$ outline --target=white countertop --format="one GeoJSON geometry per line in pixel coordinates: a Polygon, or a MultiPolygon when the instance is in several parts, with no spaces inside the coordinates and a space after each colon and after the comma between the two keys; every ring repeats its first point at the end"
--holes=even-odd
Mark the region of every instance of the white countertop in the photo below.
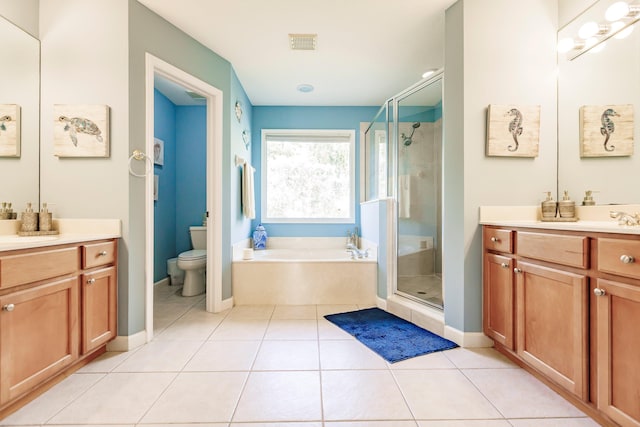
{"type": "Polygon", "coordinates": [[[29,236],[20,236],[16,233],[19,231],[20,223],[18,220],[0,220],[0,252],[10,250],[34,248],[82,242],[115,238],[121,238],[121,221],[117,219],[53,219],[53,229],[59,231],[59,235],[29,236]]]}
{"type": "Polygon", "coordinates": [[[623,211],[630,214],[640,212],[640,205],[602,205],[600,206],[576,206],[576,216],[580,219],[575,222],[553,222],[541,221],[541,210],[539,206],[484,206],[480,208],[480,225],[533,228],[540,229],[609,233],[630,234],[640,235],[640,226],[619,225],[616,219],[610,218],[609,211],[623,211]]]}

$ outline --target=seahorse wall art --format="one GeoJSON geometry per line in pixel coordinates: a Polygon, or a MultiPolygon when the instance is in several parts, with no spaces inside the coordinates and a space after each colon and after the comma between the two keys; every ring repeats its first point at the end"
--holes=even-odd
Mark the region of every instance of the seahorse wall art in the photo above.
{"type": "Polygon", "coordinates": [[[492,105],[488,105],[487,116],[487,133],[486,156],[515,157],[537,157],[539,150],[540,116],[540,106],[492,105]]]}
{"type": "Polygon", "coordinates": [[[0,104],[0,157],[20,157],[20,107],[16,104],[0,104]]]}
{"type": "Polygon", "coordinates": [[[604,105],[582,106],[580,110],[580,157],[588,157],[629,156],[633,154],[634,125],[633,120],[633,104],[623,105],[604,105]]]}
{"type": "Polygon", "coordinates": [[[109,157],[109,107],[105,105],[54,105],[54,155],[60,157],[109,157]]]}

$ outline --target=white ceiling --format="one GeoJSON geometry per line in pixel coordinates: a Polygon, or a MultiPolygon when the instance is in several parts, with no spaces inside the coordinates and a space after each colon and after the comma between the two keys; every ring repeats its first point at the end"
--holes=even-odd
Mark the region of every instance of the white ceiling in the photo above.
{"type": "Polygon", "coordinates": [[[253,105],[379,106],[390,97],[419,81],[424,71],[443,67],[444,11],[454,0],[237,0],[137,0],[230,62],[253,105]],[[289,48],[289,33],[317,33],[317,51],[294,51],[289,48]],[[312,93],[299,93],[295,88],[302,83],[314,85],[315,89],[312,93]]]}

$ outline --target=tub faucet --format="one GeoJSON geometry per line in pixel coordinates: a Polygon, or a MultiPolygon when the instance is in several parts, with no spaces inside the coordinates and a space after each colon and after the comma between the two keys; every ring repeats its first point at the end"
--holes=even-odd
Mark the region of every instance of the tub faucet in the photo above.
{"type": "Polygon", "coordinates": [[[347,252],[351,252],[351,258],[353,259],[358,258],[360,259],[369,257],[369,247],[365,250],[361,250],[356,247],[352,244],[348,244],[347,247],[347,252]]]}

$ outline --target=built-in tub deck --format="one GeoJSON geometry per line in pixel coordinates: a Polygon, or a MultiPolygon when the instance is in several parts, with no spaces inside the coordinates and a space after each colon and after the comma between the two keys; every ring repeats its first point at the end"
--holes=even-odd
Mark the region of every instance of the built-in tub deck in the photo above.
{"type": "Polygon", "coordinates": [[[232,266],[232,281],[234,304],[239,305],[269,304],[278,305],[345,304],[376,305],[377,261],[375,249],[371,250],[368,258],[352,258],[341,238],[310,238],[302,240],[295,238],[275,238],[267,250],[254,250],[252,259],[243,259],[244,243],[234,246],[234,254],[232,266]]]}

